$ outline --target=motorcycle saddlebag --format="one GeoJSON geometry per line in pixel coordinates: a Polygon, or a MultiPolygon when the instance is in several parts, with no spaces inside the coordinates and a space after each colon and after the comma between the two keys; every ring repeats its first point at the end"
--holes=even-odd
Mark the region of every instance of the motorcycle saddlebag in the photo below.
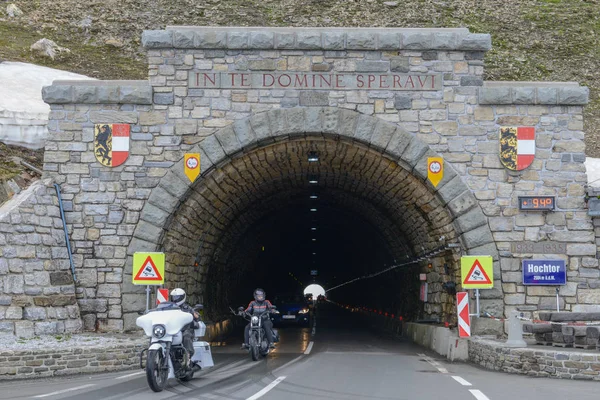
{"type": "Polygon", "coordinates": [[[199,362],[201,368],[206,368],[215,366],[214,364],[209,343],[204,341],[193,341],[194,350],[194,354],[191,361],[199,362]]]}
{"type": "Polygon", "coordinates": [[[195,335],[193,335],[197,338],[202,337],[206,335],[206,326],[202,321],[198,321],[198,325],[199,325],[198,329],[195,329],[195,335]]]}

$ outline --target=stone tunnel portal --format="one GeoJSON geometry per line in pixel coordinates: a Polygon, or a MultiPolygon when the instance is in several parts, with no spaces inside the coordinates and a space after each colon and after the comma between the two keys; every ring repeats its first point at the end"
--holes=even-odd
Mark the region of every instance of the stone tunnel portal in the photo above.
{"type": "MultiPolygon", "coordinates": [[[[327,289],[352,279],[380,271],[392,265],[402,264],[447,242],[455,242],[458,236],[451,214],[442,201],[417,177],[389,156],[358,142],[336,137],[309,135],[270,144],[239,153],[223,166],[214,169],[190,189],[164,231],[162,246],[167,258],[167,287],[182,286],[196,299],[207,304],[207,311],[215,316],[233,306],[247,303],[255,287],[263,287],[269,295],[294,292],[301,293],[304,286],[314,281],[322,284],[327,289]],[[312,278],[311,270],[316,270],[318,275],[312,278]]],[[[440,288],[442,281],[455,280],[455,257],[450,251],[432,259],[404,266],[373,278],[358,281],[331,292],[330,297],[347,304],[374,307],[405,316],[451,318],[453,298],[440,288]],[[426,308],[419,301],[419,272],[428,272],[432,290],[426,308]],[[446,276],[437,272],[446,271],[444,264],[452,266],[446,276]]]]}

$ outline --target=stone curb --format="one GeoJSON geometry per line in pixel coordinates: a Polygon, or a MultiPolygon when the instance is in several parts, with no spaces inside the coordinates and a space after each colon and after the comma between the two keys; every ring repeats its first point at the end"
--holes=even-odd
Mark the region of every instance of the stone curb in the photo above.
{"type": "MultiPolygon", "coordinates": [[[[139,368],[140,352],[148,346],[148,338],[139,330],[140,335],[135,338],[116,344],[65,347],[57,349],[21,349],[13,350],[3,349],[0,353],[0,381],[50,377],[91,373],[114,372],[139,368]]],[[[230,332],[234,323],[229,319],[214,323],[207,323],[207,329],[206,336],[201,339],[210,342],[217,340],[223,335],[230,332]]]]}
{"type": "Polygon", "coordinates": [[[491,49],[491,36],[487,34],[474,34],[465,29],[404,29],[390,28],[386,29],[358,28],[289,28],[199,27],[169,26],[164,30],[147,30],[142,33],[142,44],[147,49],[173,48],[190,49],[231,49],[326,50],[450,50],[487,51],[491,49]]]}
{"type": "Polygon", "coordinates": [[[469,361],[490,370],[536,377],[546,377],[562,379],[600,381],[600,354],[589,352],[565,351],[555,348],[544,348],[539,346],[523,348],[507,348],[503,343],[491,340],[471,338],[468,345],[469,361]]]}
{"type": "Polygon", "coordinates": [[[142,104],[149,105],[153,104],[152,91],[152,87],[148,81],[67,81],[56,80],[52,85],[43,87],[42,92],[42,97],[45,102],[49,104],[142,104]]]}
{"type": "Polygon", "coordinates": [[[479,104],[483,105],[586,105],[589,100],[589,88],[566,83],[560,86],[554,84],[530,86],[516,86],[511,82],[505,82],[506,86],[499,83],[492,86],[484,86],[479,88],[479,104]]]}

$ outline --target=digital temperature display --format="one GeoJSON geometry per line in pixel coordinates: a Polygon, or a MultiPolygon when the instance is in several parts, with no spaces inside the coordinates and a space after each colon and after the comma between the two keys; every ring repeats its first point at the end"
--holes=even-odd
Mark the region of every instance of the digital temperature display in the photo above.
{"type": "Polygon", "coordinates": [[[537,211],[535,210],[544,211],[555,210],[555,200],[554,196],[518,196],[519,204],[519,210],[526,210],[537,211]]]}

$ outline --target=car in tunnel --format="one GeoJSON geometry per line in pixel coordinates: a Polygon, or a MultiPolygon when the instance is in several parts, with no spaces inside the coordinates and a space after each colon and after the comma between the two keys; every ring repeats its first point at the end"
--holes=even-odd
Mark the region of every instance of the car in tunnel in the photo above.
{"type": "Polygon", "coordinates": [[[283,294],[274,296],[273,303],[277,308],[277,312],[272,315],[273,324],[279,326],[288,325],[292,325],[309,326],[311,315],[309,305],[301,294],[283,294]]]}

